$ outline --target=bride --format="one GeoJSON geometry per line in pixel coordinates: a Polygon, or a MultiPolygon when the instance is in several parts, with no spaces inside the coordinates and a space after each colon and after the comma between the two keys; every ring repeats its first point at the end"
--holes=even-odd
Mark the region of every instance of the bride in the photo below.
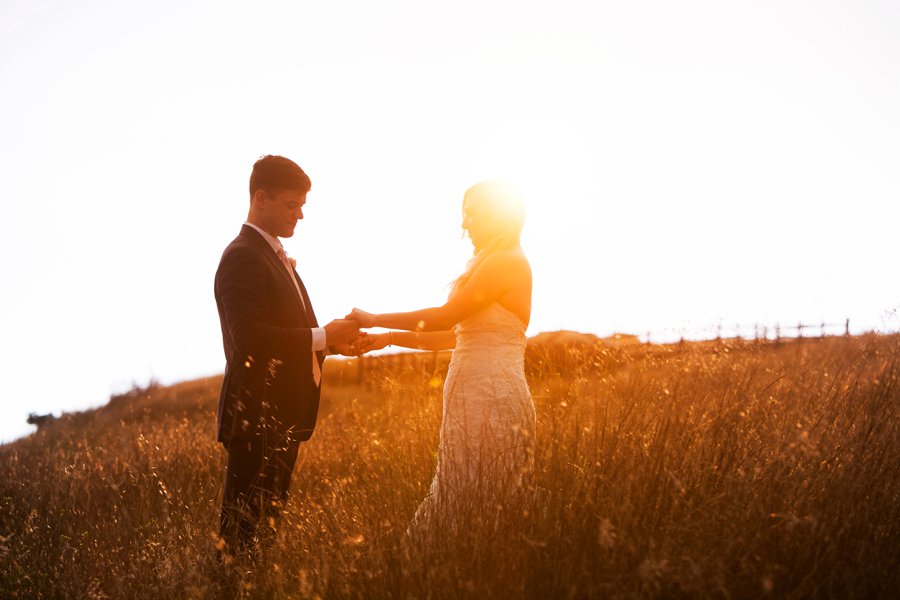
{"type": "Polygon", "coordinates": [[[499,514],[488,514],[496,507],[508,506],[520,495],[532,469],[535,426],[535,410],[524,374],[525,333],[531,313],[532,276],[530,266],[520,246],[520,234],[524,219],[524,206],[518,195],[508,185],[488,180],[468,188],[463,199],[463,226],[475,249],[464,273],[454,281],[445,305],[409,312],[372,314],[356,308],[348,315],[364,328],[377,327],[395,330],[365,337],[359,348],[363,353],[390,345],[423,350],[454,350],[443,389],[443,413],[436,470],[428,495],[418,508],[409,532],[419,534],[434,530],[438,525],[461,526],[467,514],[495,521],[499,514]]]}

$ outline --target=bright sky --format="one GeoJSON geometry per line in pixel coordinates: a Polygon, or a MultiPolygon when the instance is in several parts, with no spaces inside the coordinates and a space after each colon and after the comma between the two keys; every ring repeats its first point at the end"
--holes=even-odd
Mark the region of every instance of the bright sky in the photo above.
{"type": "Polygon", "coordinates": [[[531,334],[563,328],[597,333],[654,331],[657,337],[700,334],[718,323],[850,322],[854,331],[898,328],[897,230],[900,212],[900,4],[892,0],[665,1],[356,1],[223,3],[5,0],[0,5],[0,283],[2,287],[0,441],[28,432],[26,414],[85,409],[151,376],[165,383],[221,372],[225,364],[211,284],[219,256],[246,216],[250,167],[259,155],[277,152],[298,161],[314,181],[304,220],[285,247],[297,260],[321,321],[343,316],[353,305],[372,311],[415,309],[440,303],[471,251],[460,230],[461,193],[480,178],[503,177],[518,183],[530,199],[523,242],[536,274],[531,334]]]}

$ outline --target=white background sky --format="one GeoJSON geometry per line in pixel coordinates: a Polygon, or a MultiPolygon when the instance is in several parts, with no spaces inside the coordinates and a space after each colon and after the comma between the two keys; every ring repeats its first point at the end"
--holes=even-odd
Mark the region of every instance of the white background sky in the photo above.
{"type": "Polygon", "coordinates": [[[0,441],[28,432],[26,413],[83,409],[105,403],[109,395],[153,377],[165,383],[221,372],[225,363],[211,285],[218,258],[247,215],[249,168],[261,154],[278,153],[295,159],[313,178],[305,219],[287,243],[323,323],[357,306],[373,311],[413,309],[440,303],[471,250],[460,236],[460,202],[465,187],[488,176],[512,179],[530,196],[524,243],[535,272],[534,314],[529,333],[568,328],[605,335],[615,331],[676,335],[721,323],[840,322],[849,317],[854,330],[895,329],[900,283],[896,273],[900,188],[900,5],[893,1],[655,1],[257,2],[251,3],[0,0],[0,302],[0,441]]]}

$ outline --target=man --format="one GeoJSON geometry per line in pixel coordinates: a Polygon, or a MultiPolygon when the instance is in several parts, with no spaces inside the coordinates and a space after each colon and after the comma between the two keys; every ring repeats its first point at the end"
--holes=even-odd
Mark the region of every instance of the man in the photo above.
{"type": "Polygon", "coordinates": [[[310,439],[316,422],[325,349],[345,347],[360,335],[357,322],[337,319],[319,328],[305,287],[288,259],[278,238],[292,237],[312,182],[295,162],[280,156],[263,156],[254,165],[250,180],[250,206],[247,220],[239,234],[224,251],[215,278],[215,293],[227,361],[218,410],[218,439],[228,452],[219,534],[229,553],[254,553],[259,537],[270,532],[285,503],[300,442],[310,439]]]}

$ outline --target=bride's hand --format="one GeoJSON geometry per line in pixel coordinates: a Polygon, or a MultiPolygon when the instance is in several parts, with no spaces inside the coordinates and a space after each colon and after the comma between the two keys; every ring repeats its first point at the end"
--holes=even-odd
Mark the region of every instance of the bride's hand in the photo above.
{"type": "Polygon", "coordinates": [[[375,350],[379,350],[384,348],[390,344],[392,339],[390,333],[384,333],[382,334],[368,334],[359,340],[354,344],[354,348],[358,354],[364,354],[375,350]]]}
{"type": "Polygon", "coordinates": [[[344,318],[354,320],[358,322],[361,328],[370,328],[375,326],[374,322],[375,318],[373,314],[367,312],[357,308],[355,308],[344,318]]]}

